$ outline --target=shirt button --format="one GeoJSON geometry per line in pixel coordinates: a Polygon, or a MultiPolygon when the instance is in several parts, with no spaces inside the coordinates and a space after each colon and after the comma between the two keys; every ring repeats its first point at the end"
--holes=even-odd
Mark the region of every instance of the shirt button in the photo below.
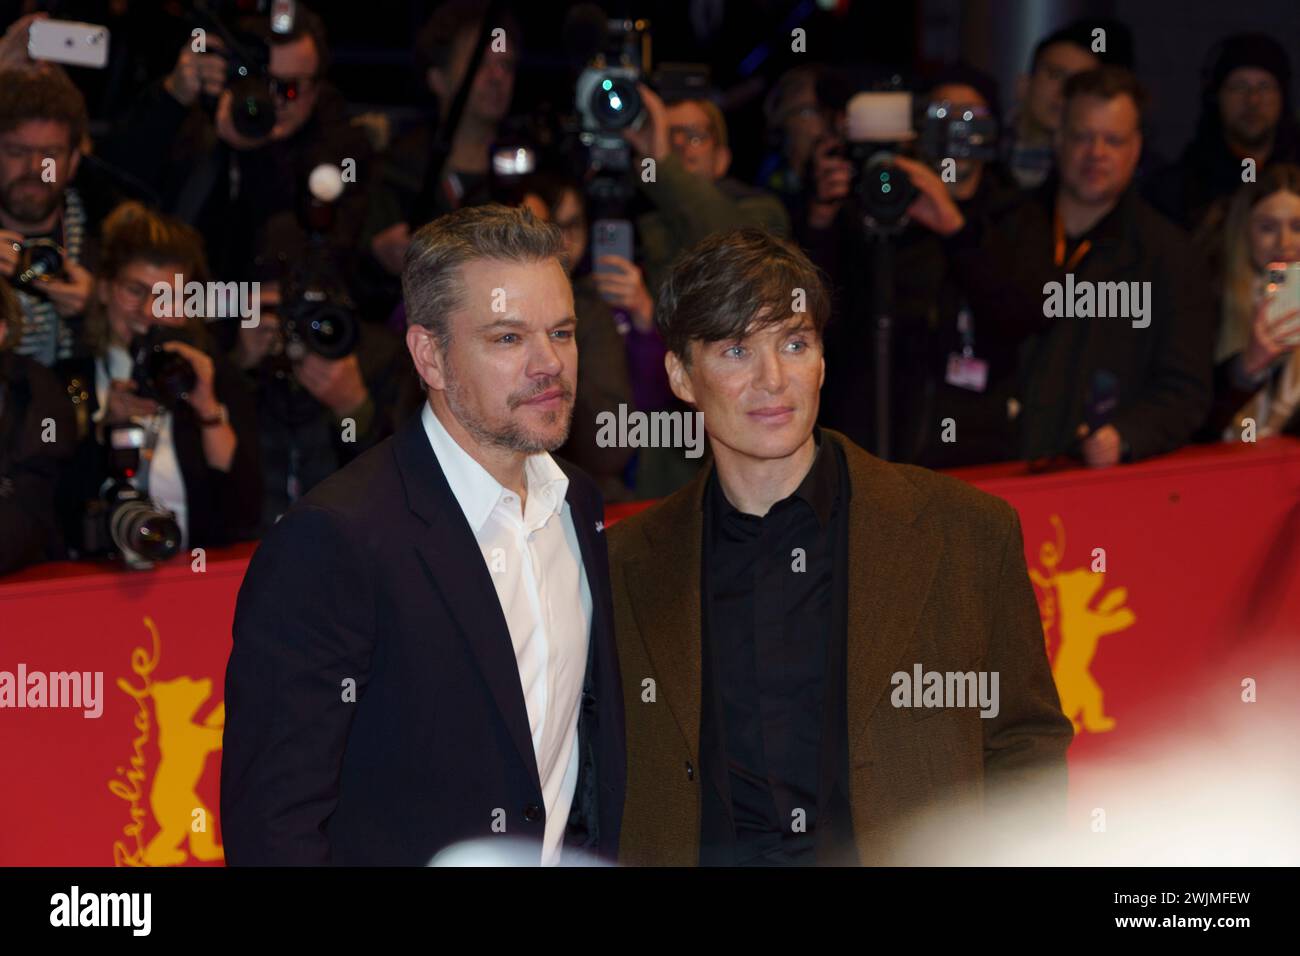
{"type": "Polygon", "coordinates": [[[694,769],[692,763],[688,760],[685,765],[686,769],[686,775],[688,780],[694,780],[694,769]]]}
{"type": "Polygon", "coordinates": [[[533,823],[539,821],[542,816],[542,810],[536,805],[528,805],[523,812],[524,819],[528,822],[533,823]]]}

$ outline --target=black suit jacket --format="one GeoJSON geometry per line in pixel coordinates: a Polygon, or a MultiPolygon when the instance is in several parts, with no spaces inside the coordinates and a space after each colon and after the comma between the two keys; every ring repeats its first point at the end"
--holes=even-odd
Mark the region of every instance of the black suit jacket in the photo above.
{"type": "MultiPolygon", "coordinates": [[[[534,840],[539,862],[545,811],[515,654],[489,571],[416,414],[393,435],[317,486],[281,519],[255,553],[239,594],[225,693],[226,716],[221,784],[222,831],[228,864],[424,865],[438,851],[461,840],[494,836],[493,820],[505,819],[505,836],[534,840]],[[355,682],[355,703],[346,691],[355,682]]],[[[580,767],[565,843],[611,859],[617,855],[625,780],[624,724],[600,494],[586,475],[561,462],[569,481],[567,495],[593,600],[589,655],[579,725],[580,767]]]]}

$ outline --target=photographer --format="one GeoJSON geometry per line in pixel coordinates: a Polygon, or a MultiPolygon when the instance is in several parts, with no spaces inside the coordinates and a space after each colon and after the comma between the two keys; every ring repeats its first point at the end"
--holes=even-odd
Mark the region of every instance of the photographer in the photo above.
{"type": "Polygon", "coordinates": [[[72,355],[76,321],[85,310],[91,289],[94,260],[94,236],[105,205],[72,184],[78,173],[88,121],[84,98],[61,69],[51,68],[0,73],[0,276],[16,288],[23,326],[19,352],[48,367],[72,355]]]}
{"type": "Polygon", "coordinates": [[[192,227],[128,201],[105,220],[100,261],[86,330],[91,362],[72,383],[87,395],[87,429],[65,496],[65,523],[78,551],[85,546],[81,533],[85,503],[97,499],[107,478],[113,477],[109,457],[115,427],[139,426],[145,437],[140,449],[140,464],[126,477],[164,509],[174,512],[181,534],[181,548],[217,546],[249,535],[256,529],[261,496],[255,404],[240,374],[213,344],[200,316],[162,315],[154,289],[159,282],[171,290],[178,274],[182,283],[208,278],[201,241],[192,227]],[[177,386],[161,382],[153,352],[140,349],[141,336],[152,333],[162,339],[160,350],[185,360],[182,367],[167,374],[170,383],[192,375],[192,384],[177,395],[177,386]],[[155,365],[141,365],[142,354],[155,365]]]}
{"type": "Polygon", "coordinates": [[[292,219],[306,198],[308,176],[320,163],[342,167],[347,159],[355,162],[355,179],[348,175],[330,235],[331,246],[350,251],[359,241],[367,202],[371,149],[365,134],[347,120],[344,100],[325,79],[330,56],[323,25],[315,14],[298,3],[293,31],[286,34],[273,33],[264,18],[245,18],[234,25],[242,50],[254,59],[266,54],[267,63],[247,65],[251,75],[237,95],[229,86],[231,69],[242,62],[212,28],[203,35],[205,52],[195,51],[196,40],[182,48],[170,75],[147,92],[116,132],[100,147],[104,156],[136,177],[157,187],[165,209],[197,228],[204,238],[215,275],[245,275],[271,221],[292,219]],[[273,126],[266,114],[250,112],[247,101],[254,91],[275,107],[273,126]],[[259,121],[270,129],[262,134],[253,129],[259,121]]]}
{"type": "Polygon", "coordinates": [[[72,454],[76,429],[72,409],[56,377],[38,363],[15,352],[22,329],[21,315],[15,296],[8,286],[0,283],[0,576],[30,564],[60,558],[62,550],[55,515],[54,498],[59,462],[72,454]]]}
{"type": "MultiPolygon", "coordinates": [[[[948,353],[965,351],[958,329],[964,303],[949,273],[940,239],[967,215],[981,219],[1006,202],[1005,181],[986,160],[959,160],[956,181],[946,184],[929,164],[939,167],[941,156],[926,157],[926,162],[888,150],[917,193],[901,221],[886,223],[869,236],[863,222],[866,212],[860,183],[865,175],[849,157],[850,145],[842,134],[824,137],[814,148],[807,213],[797,232],[811,259],[829,276],[833,293],[833,317],[826,331],[826,377],[822,402],[822,422],[868,448],[877,449],[875,308],[882,294],[889,300],[892,325],[889,348],[890,459],[934,466],[972,463],[1007,458],[1005,438],[981,416],[981,425],[952,446],[940,446],[939,421],[950,400],[983,405],[1006,400],[991,393],[957,396],[945,377],[948,353]],[[887,289],[878,288],[873,272],[877,243],[886,243],[892,260],[887,289]]],[[[928,100],[988,109],[993,95],[987,83],[974,78],[974,71],[953,69],[937,82],[928,100]]],[[[911,118],[900,116],[899,142],[909,148],[917,136],[910,130],[911,118]]],[[[987,362],[994,331],[980,328],[979,359],[987,362]]],[[[880,101],[857,100],[853,107],[884,118],[880,101]]]]}
{"type": "Polygon", "coordinates": [[[654,295],[676,256],[710,234],[748,226],[762,226],[781,238],[790,235],[790,223],[784,207],[777,197],[727,177],[731,159],[725,120],[717,106],[708,100],[685,99],[669,105],[643,84],[638,84],[647,115],[640,128],[622,132],[635,154],[632,171],[640,193],[654,208],[637,219],[637,232],[642,248],[647,287],[654,295]],[[646,158],[655,160],[655,178],[647,182],[640,174],[646,158]]]}
{"type": "Polygon", "coordinates": [[[245,374],[256,399],[263,486],[260,527],[264,533],[300,497],[325,478],[392,433],[400,384],[412,372],[399,338],[378,323],[356,321],[358,336],[355,350],[341,358],[326,357],[306,346],[287,350],[284,313],[297,304],[285,301],[285,287],[294,287],[290,266],[282,256],[262,255],[254,265],[253,279],[260,284],[260,323],[255,327],[240,327],[232,360],[245,374]],[[291,359],[289,351],[300,353],[291,359]]]}

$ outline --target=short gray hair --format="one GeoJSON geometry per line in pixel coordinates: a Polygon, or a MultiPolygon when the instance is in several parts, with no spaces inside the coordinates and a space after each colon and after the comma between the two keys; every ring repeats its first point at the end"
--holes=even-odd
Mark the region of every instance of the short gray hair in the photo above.
{"type": "Polygon", "coordinates": [[[486,259],[514,262],[534,262],[553,257],[566,266],[562,234],[554,224],[540,220],[527,210],[495,204],[462,208],[442,216],[419,229],[414,235],[405,256],[402,274],[402,285],[408,324],[418,324],[434,332],[440,349],[445,350],[450,340],[449,315],[464,306],[465,287],[460,272],[461,267],[472,261],[486,259]]]}

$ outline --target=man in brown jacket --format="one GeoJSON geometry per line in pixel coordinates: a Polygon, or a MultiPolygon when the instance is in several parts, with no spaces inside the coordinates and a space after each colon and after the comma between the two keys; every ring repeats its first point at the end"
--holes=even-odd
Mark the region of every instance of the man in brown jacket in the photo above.
{"type": "Polygon", "coordinates": [[[1025,562],[1019,520],[1011,506],[956,479],[876,459],[837,433],[815,426],[824,371],[821,342],[829,301],[813,266],[796,247],[755,228],[707,238],[675,265],[658,302],[656,322],[668,348],[667,366],[674,393],[701,413],[714,460],[696,480],[666,500],[610,529],[610,561],[627,725],[628,775],[620,860],[631,865],[770,865],[915,863],[907,817],[952,800],[968,825],[1006,798],[1028,798],[1036,819],[1063,814],[1070,723],[1061,712],[1025,562]]]}

